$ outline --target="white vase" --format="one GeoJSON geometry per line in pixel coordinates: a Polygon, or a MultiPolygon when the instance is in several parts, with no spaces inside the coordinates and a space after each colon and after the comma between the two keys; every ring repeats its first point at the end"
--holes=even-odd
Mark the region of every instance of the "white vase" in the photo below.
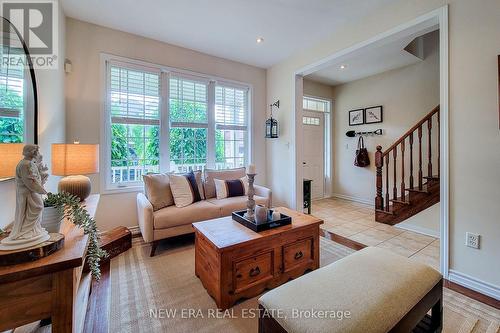
{"type": "Polygon", "coordinates": [[[47,230],[47,232],[52,233],[58,233],[60,228],[61,223],[63,218],[63,215],[57,211],[57,209],[53,207],[44,207],[43,214],[42,212],[42,217],[41,226],[47,230]]]}

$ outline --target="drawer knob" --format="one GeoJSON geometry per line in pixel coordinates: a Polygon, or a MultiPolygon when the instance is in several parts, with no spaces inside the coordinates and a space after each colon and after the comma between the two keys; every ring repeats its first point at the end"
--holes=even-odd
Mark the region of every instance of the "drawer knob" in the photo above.
{"type": "Polygon", "coordinates": [[[295,260],[298,260],[302,258],[303,257],[303,253],[304,252],[300,251],[294,254],[296,255],[294,256],[295,260]]]}
{"type": "Polygon", "coordinates": [[[249,273],[250,278],[251,277],[254,277],[260,274],[260,270],[259,266],[256,267],[251,269],[249,273]]]}

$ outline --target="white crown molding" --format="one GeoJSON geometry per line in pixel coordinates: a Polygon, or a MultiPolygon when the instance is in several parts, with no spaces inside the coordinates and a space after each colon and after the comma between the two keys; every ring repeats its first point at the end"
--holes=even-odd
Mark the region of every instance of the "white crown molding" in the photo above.
{"type": "Polygon", "coordinates": [[[478,292],[485,295],[493,298],[500,301],[500,287],[483,281],[460,272],[450,269],[449,274],[448,280],[452,282],[456,283],[462,286],[478,292]]]}

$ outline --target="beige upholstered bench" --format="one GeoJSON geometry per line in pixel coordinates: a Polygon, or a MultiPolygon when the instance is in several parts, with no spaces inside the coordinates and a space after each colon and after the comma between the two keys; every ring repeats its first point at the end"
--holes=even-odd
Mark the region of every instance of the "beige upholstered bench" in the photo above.
{"type": "Polygon", "coordinates": [[[368,247],[331,264],[285,284],[264,294],[259,300],[260,313],[259,326],[259,333],[281,332],[298,333],[309,332],[343,332],[377,333],[394,332],[410,332],[417,326],[425,332],[440,332],[442,327],[442,275],[431,267],[380,248],[368,247]],[[431,310],[431,316],[426,314],[431,310]]]}

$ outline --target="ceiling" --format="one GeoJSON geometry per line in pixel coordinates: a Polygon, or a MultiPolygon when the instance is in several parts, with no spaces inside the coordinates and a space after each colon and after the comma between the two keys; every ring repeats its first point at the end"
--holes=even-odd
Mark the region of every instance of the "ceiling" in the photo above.
{"type": "Polygon", "coordinates": [[[420,58],[404,50],[407,45],[419,37],[423,37],[421,42],[425,43],[429,39],[433,37],[432,34],[437,34],[438,26],[434,25],[417,32],[413,32],[394,40],[390,40],[383,44],[377,45],[363,49],[362,52],[357,52],[354,54],[350,54],[338,59],[327,67],[305,77],[308,79],[330,85],[337,85],[357,80],[381,73],[386,71],[403,67],[422,61],[420,58]]]}
{"type": "Polygon", "coordinates": [[[335,32],[342,25],[353,20],[360,20],[376,8],[399,0],[140,0],[61,0],[65,14],[70,17],[184,47],[228,59],[260,67],[267,68],[285,59],[300,50],[318,43],[335,32]],[[264,37],[264,43],[255,43],[258,37],[264,37]]]}

